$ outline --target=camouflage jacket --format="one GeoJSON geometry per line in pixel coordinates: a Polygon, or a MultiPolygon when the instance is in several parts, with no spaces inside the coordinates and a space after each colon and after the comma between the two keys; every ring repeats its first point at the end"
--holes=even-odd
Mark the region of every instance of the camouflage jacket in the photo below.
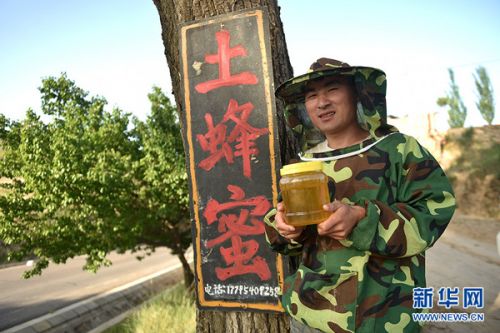
{"type": "MultiPolygon", "coordinates": [[[[412,292],[414,287],[425,287],[425,250],[432,246],[444,231],[451,218],[455,208],[455,201],[452,189],[446,176],[436,160],[413,137],[402,134],[385,123],[385,94],[382,108],[365,108],[358,122],[374,126],[368,127],[371,137],[359,144],[342,149],[318,153],[303,154],[302,159],[323,160],[323,170],[329,177],[331,202],[334,198],[345,203],[366,207],[366,216],[360,220],[346,240],[339,241],[317,234],[315,225],[307,227],[296,241],[290,241],[280,236],[274,226],[275,209],[271,210],[265,218],[267,239],[273,249],[283,254],[300,257],[298,269],[286,278],[282,298],[283,307],[293,317],[311,327],[327,332],[416,332],[421,328],[411,317],[412,312],[421,311],[413,308],[412,292]]],[[[304,127],[299,128],[303,134],[304,127]]]]}

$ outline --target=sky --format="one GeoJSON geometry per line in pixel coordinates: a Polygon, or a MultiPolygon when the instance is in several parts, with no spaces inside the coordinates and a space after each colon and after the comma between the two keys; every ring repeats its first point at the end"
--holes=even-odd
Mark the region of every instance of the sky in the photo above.
{"type": "MultiPolygon", "coordinates": [[[[391,0],[309,1],[283,0],[279,4],[290,59],[296,75],[303,74],[314,60],[321,57],[335,58],[355,65],[378,67],[386,72],[388,83],[388,114],[400,117],[436,112],[440,128],[445,130],[447,117],[446,109],[437,106],[436,99],[448,93],[450,82],[447,68],[452,68],[464,102],[468,110],[465,126],[482,126],[486,124],[475,105],[477,100],[473,75],[478,66],[485,66],[492,83],[497,112],[494,124],[500,123],[500,21],[500,1],[496,0],[391,0]]],[[[172,99],[170,77],[164,52],[159,16],[152,0],[42,0],[0,0],[0,112],[11,119],[22,120],[27,109],[40,110],[40,95],[38,89],[44,77],[58,76],[63,72],[80,87],[94,95],[106,97],[110,108],[117,107],[144,120],[151,110],[147,95],[154,85],[161,87],[172,99]]]]}

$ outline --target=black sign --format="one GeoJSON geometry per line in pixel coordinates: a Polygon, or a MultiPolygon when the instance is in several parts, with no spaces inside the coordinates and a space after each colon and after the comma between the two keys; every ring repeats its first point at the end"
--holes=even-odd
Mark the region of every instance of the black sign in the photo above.
{"type": "Polygon", "coordinates": [[[279,155],[276,134],[275,104],[273,96],[272,63],[268,41],[268,21],[263,10],[251,10],[197,22],[181,27],[181,66],[185,109],[184,130],[190,179],[197,292],[199,307],[210,307],[282,311],[278,296],[283,280],[281,257],[272,252],[265,240],[263,217],[277,203],[277,163],[279,155]]]}

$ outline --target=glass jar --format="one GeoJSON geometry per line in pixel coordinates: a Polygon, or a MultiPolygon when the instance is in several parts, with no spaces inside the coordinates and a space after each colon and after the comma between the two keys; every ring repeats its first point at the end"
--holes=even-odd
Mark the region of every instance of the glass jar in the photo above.
{"type": "Polygon", "coordinates": [[[326,220],[330,216],[330,212],[323,210],[323,205],[329,203],[328,177],[322,171],[322,162],[304,162],[287,165],[280,170],[281,177],[280,182],[280,186],[283,202],[285,206],[286,220],[288,224],[296,226],[301,226],[320,223],[326,220]]]}

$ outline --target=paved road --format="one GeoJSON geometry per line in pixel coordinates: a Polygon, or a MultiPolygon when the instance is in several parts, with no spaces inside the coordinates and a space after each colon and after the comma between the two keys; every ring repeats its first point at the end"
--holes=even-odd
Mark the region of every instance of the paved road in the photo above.
{"type": "Polygon", "coordinates": [[[178,263],[178,259],[170,255],[168,249],[160,248],[153,255],[146,258],[142,261],[137,261],[134,254],[127,253],[123,255],[113,254],[110,257],[114,265],[100,269],[96,274],[86,272],[81,269],[85,261],[84,257],[79,257],[69,261],[64,265],[51,265],[42,275],[25,280],[20,277],[26,267],[22,266],[11,267],[0,270],[0,331],[48,313],[78,301],[95,295],[133,281],[161,270],[178,263]]]}
{"type": "Polygon", "coordinates": [[[476,333],[485,332],[500,332],[500,258],[495,246],[486,242],[479,242],[447,229],[440,240],[427,253],[427,285],[434,288],[435,299],[439,287],[459,287],[460,291],[465,287],[483,287],[485,304],[484,309],[471,308],[464,311],[461,307],[453,310],[448,310],[444,307],[434,307],[433,312],[469,312],[484,313],[485,321],[481,323],[464,322],[446,323],[431,323],[425,326],[424,333],[472,332],[476,333]]]}

